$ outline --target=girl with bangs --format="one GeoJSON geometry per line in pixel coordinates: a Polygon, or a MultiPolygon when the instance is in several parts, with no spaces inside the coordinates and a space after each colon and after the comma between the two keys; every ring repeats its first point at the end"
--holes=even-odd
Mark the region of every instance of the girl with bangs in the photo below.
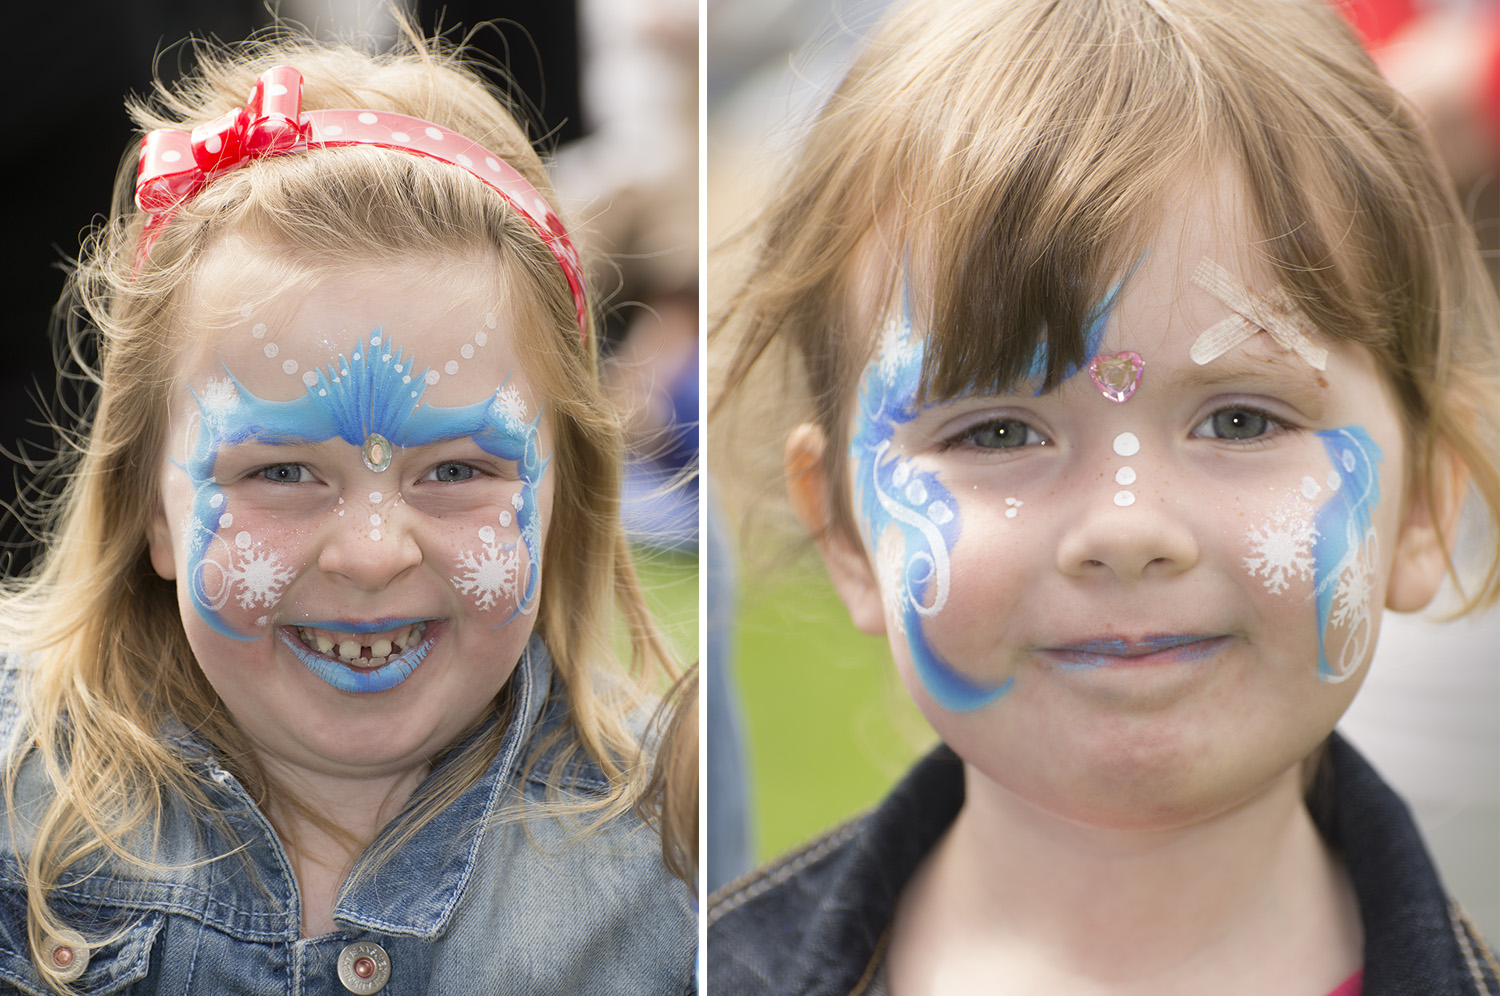
{"type": "Polygon", "coordinates": [[[782,467],[794,511],[858,629],[887,637],[899,678],[942,741],[875,810],[723,890],[709,902],[709,984],[739,993],[1274,993],[1291,995],[1500,992],[1496,959],[1438,880],[1405,807],[1333,727],[1360,687],[1386,610],[1422,610],[1451,571],[1459,511],[1472,499],[1491,527],[1465,607],[1475,611],[1500,601],[1500,312],[1463,215],[1415,120],[1324,0],[963,0],[904,5],[872,36],[819,114],[773,202],[742,236],[746,275],[716,308],[713,445],[753,482],[782,467]]]}
{"type": "Polygon", "coordinates": [[[195,74],[132,109],[146,135],[123,161],[113,213],[87,244],[70,286],[75,356],[97,346],[98,401],[63,468],[40,567],[0,601],[7,656],[0,671],[0,721],[7,752],[0,840],[0,989],[33,993],[661,993],[692,987],[696,936],[690,891],[666,871],[657,833],[640,730],[672,665],[642,599],[620,528],[621,418],[602,393],[592,303],[540,160],[513,114],[458,54],[407,30],[404,45],[379,57],[282,33],[242,47],[199,49],[195,74]],[[620,611],[631,661],[617,663],[612,628],[620,611]]]}

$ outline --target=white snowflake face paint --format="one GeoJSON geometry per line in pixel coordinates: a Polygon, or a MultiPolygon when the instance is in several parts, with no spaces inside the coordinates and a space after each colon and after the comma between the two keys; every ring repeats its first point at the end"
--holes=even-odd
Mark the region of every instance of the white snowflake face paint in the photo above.
{"type": "MultiPolygon", "coordinates": [[[[201,668],[253,740],[323,761],[359,763],[444,745],[487,708],[514,668],[532,633],[552,496],[549,417],[526,372],[493,271],[475,265],[467,289],[422,270],[350,274],[288,302],[271,297],[212,340],[213,349],[184,356],[170,407],[169,448],[162,465],[162,514],[151,536],[152,561],[160,573],[177,581],[183,624],[201,668]],[[372,468],[364,444],[375,433],[389,442],[389,459],[372,468]],[[428,372],[458,363],[434,381],[428,372]]],[[[205,326],[230,308],[208,302],[205,326]]]]}
{"type": "Polygon", "coordinates": [[[848,484],[867,571],[846,582],[833,558],[834,578],[859,623],[886,633],[901,678],[931,726],[973,769],[1033,805],[1079,822],[1118,827],[1181,826],[1245,802],[1278,778],[1295,779],[1297,764],[1331,731],[1364,674],[1393,572],[1421,570],[1403,558],[1400,489],[1407,461],[1400,408],[1369,352],[1319,336],[1305,344],[1327,353],[1324,370],[1270,336],[1252,335],[1204,364],[1191,355],[1201,333],[1234,313],[1192,280],[1201,258],[1212,258],[1240,284],[1268,297],[1277,286],[1251,227],[1234,225],[1235,190],[1202,191],[1162,219],[1159,236],[1123,288],[1097,346],[1097,355],[1137,354],[1148,372],[1123,404],[1081,376],[1039,396],[1024,382],[1003,392],[977,388],[925,404],[913,403],[922,332],[878,344],[858,398],[850,398],[848,484]],[[930,571],[911,554],[922,549],[880,497],[931,522],[926,506],[907,496],[907,481],[938,482],[953,524],[930,571]],[[974,709],[925,673],[934,659],[977,689],[1008,689],[974,709]],[[942,610],[925,615],[942,577],[942,610]]]}

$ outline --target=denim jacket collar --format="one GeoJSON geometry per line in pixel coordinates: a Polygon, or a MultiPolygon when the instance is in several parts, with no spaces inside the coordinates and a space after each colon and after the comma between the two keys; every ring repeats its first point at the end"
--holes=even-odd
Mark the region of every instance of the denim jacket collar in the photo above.
{"type": "MultiPolygon", "coordinates": [[[[540,636],[532,636],[511,679],[512,711],[496,757],[481,777],[373,872],[363,868],[368,856],[357,863],[335,905],[333,919],[343,930],[367,930],[431,940],[443,934],[465,891],[494,817],[504,806],[503,793],[516,793],[520,770],[535,739],[558,721],[561,708],[547,708],[552,684],[552,663],[540,636]]],[[[258,874],[258,882],[240,873],[243,866],[233,858],[218,860],[209,889],[221,923],[247,939],[278,932],[294,938],[301,933],[301,917],[291,864],[278,836],[237,779],[218,762],[207,743],[179,725],[168,736],[185,751],[201,758],[205,773],[220,789],[215,800],[231,822],[258,874]]],[[[482,737],[499,718],[493,718],[470,738],[482,737]]]]}

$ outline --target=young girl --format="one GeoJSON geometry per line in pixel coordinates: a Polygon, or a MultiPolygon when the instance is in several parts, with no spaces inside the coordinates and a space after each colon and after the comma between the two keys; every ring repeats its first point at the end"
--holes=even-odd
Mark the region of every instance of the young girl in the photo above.
{"type": "Polygon", "coordinates": [[[75,305],[98,330],[97,403],[55,508],[42,567],[7,596],[0,710],[8,752],[0,856],[0,988],[29,992],[663,993],[693,985],[692,894],[663,868],[659,839],[632,813],[651,770],[638,741],[667,661],[642,602],[616,520],[622,461],[619,418],[600,393],[593,320],[575,250],[555,213],[543,166],[516,120],[457,55],[412,36],[397,53],[375,57],[291,38],[200,54],[198,72],[136,114],[149,133],[126,158],[112,215],[87,246],[72,283],[75,305]],[[635,668],[615,664],[610,626],[617,604],[629,629],[635,668]]]}
{"type": "MultiPolygon", "coordinates": [[[[734,993],[1282,993],[1500,993],[1496,960],[1440,886],[1404,807],[1332,728],[1362,681],[1384,609],[1422,609],[1447,572],[1454,525],[1470,485],[1493,527],[1500,518],[1500,383],[1496,304],[1461,213],[1412,120],[1326,0],[1249,4],[1218,0],[961,0],[913,3],[889,18],[828,101],[747,242],[754,256],[715,328],[723,369],[713,445],[740,466],[767,424],[761,400],[792,411],[782,442],[792,509],[814,538],[856,626],[886,636],[903,683],[944,742],[874,811],[719,893],[709,908],[710,989],[734,993]]],[[[1500,597],[1500,565],[1489,539],[1470,608],[1500,597]]]]}

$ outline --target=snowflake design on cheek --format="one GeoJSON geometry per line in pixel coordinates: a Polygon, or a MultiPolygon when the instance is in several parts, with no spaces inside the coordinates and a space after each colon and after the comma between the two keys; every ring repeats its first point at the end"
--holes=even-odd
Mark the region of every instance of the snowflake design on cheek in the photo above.
{"type": "Polygon", "coordinates": [[[248,609],[258,605],[271,609],[279,602],[282,590],[296,575],[295,570],[284,565],[279,554],[273,551],[263,553],[258,550],[247,550],[241,552],[230,572],[230,585],[239,589],[236,597],[241,607],[248,609]]]}
{"type": "Polygon", "coordinates": [[[474,598],[479,610],[488,611],[503,600],[507,602],[514,600],[518,591],[519,557],[515,544],[503,546],[488,542],[478,551],[464,551],[458,559],[458,570],[462,573],[450,579],[458,591],[474,598]]]}
{"type": "Polygon", "coordinates": [[[1314,571],[1313,544],[1318,533],[1307,514],[1279,512],[1274,514],[1271,523],[1251,528],[1246,534],[1253,554],[1243,558],[1243,564],[1252,577],[1263,577],[1266,590],[1274,595],[1286,592],[1292,580],[1311,581],[1314,571]]]}
{"type": "Polygon", "coordinates": [[[1374,599],[1378,552],[1378,538],[1372,528],[1366,533],[1358,555],[1341,573],[1334,597],[1334,603],[1329,622],[1329,629],[1344,632],[1346,636],[1328,680],[1341,681],[1352,675],[1363,662],[1371,641],[1373,622],[1371,608],[1374,599]]]}
{"type": "Polygon", "coordinates": [[[1351,426],[1317,433],[1333,466],[1326,481],[1333,493],[1316,513],[1317,539],[1314,548],[1315,574],[1314,582],[1319,638],[1318,674],[1323,681],[1334,682],[1345,680],[1363,658],[1372,625],[1369,619],[1369,593],[1363,587],[1373,584],[1375,534],[1371,518],[1380,501],[1379,465],[1384,457],[1379,446],[1361,426],[1351,426]],[[1343,628],[1345,623],[1352,629],[1336,662],[1328,656],[1330,631],[1343,628]]]}

